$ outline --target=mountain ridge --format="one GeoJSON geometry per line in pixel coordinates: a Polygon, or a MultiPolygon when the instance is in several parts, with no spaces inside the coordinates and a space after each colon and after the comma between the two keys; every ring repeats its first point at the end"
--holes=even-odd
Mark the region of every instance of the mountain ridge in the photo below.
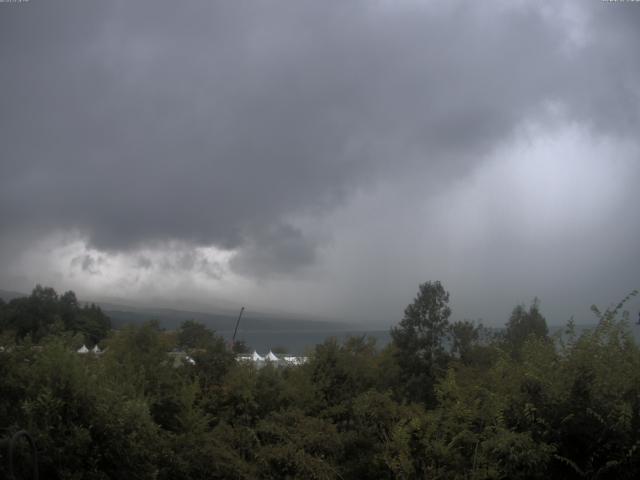
{"type": "MultiPolygon", "coordinates": [[[[96,304],[109,316],[114,328],[121,328],[128,324],[138,324],[151,320],[157,320],[162,328],[175,329],[184,321],[189,320],[199,321],[213,330],[220,332],[234,331],[239,312],[230,312],[227,308],[219,311],[209,311],[185,310],[174,308],[134,305],[129,305],[92,300],[79,300],[82,305],[96,304]]],[[[275,331],[279,330],[298,331],[346,331],[362,328],[359,325],[341,321],[308,318],[287,314],[280,315],[258,311],[253,311],[246,309],[243,314],[238,331],[275,331]]],[[[28,294],[7,290],[0,290],[0,297],[7,301],[14,299],[28,296],[28,294]]]]}

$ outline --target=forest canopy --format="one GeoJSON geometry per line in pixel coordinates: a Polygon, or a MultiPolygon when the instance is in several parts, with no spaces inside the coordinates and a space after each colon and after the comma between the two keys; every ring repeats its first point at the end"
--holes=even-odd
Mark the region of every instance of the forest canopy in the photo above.
{"type": "MultiPolygon", "coordinates": [[[[177,331],[162,330],[155,321],[112,331],[108,317],[95,305],[82,306],[72,291],[59,295],[53,289],[37,286],[30,296],[0,303],[0,426],[7,435],[22,428],[30,432],[37,445],[41,478],[140,479],[423,479],[637,478],[640,471],[640,352],[632,336],[624,302],[604,311],[594,308],[598,326],[579,334],[571,321],[562,333],[551,337],[539,301],[515,307],[500,333],[466,320],[451,321],[449,294],[438,281],[420,284],[416,297],[392,331],[392,342],[382,349],[370,337],[330,338],[312,349],[306,365],[284,368],[239,362],[223,338],[196,321],[185,321],[177,331]],[[105,353],[81,355],[76,352],[78,344],[101,345],[105,353]],[[195,362],[176,362],[171,352],[187,352],[195,362]]],[[[7,476],[7,449],[0,451],[0,476],[7,476]]],[[[29,469],[29,456],[17,454],[17,468],[29,469]]]]}

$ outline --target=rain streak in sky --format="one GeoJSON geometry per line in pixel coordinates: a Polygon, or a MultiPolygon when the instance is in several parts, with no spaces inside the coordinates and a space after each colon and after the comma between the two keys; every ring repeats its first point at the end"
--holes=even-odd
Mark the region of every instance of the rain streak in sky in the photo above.
{"type": "Polygon", "coordinates": [[[31,1],[0,6],[0,289],[27,291],[36,283],[76,290],[82,297],[189,303],[202,308],[250,304],[254,308],[387,326],[398,321],[422,281],[440,280],[451,293],[452,318],[483,319],[487,325],[503,325],[514,305],[538,297],[549,324],[561,324],[574,314],[578,323],[594,322],[587,309],[594,303],[605,307],[640,286],[640,12],[639,4],[595,1],[314,1],[31,1]]]}

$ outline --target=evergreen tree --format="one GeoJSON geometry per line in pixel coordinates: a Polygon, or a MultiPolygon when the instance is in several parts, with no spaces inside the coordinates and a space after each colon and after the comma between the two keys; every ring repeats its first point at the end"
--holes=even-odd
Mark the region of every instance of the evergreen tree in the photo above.
{"type": "Polygon", "coordinates": [[[401,372],[401,381],[406,392],[410,399],[424,402],[429,405],[433,405],[435,399],[433,387],[436,381],[443,373],[448,360],[448,355],[445,349],[445,342],[448,333],[451,310],[449,306],[449,294],[439,281],[421,284],[417,295],[413,302],[405,310],[403,319],[398,326],[393,328],[391,332],[392,340],[396,348],[396,356],[401,372]]]}
{"type": "Polygon", "coordinates": [[[548,329],[545,318],[541,313],[539,308],[540,304],[539,299],[535,298],[527,311],[524,305],[519,305],[515,307],[507,323],[504,337],[507,347],[516,357],[520,352],[526,340],[531,337],[540,338],[544,339],[548,338],[548,329]]]}

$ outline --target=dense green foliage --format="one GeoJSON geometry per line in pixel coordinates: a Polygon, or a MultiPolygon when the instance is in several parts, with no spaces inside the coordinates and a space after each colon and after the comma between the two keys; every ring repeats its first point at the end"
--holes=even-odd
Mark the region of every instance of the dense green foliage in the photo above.
{"type": "MultiPolygon", "coordinates": [[[[34,434],[40,451],[41,478],[60,479],[439,479],[636,478],[640,472],[640,351],[629,333],[628,319],[621,306],[602,312],[596,309],[598,327],[579,336],[570,322],[562,337],[550,338],[538,302],[515,308],[503,335],[493,335],[469,321],[450,322],[449,296],[439,282],[423,284],[399,325],[392,331],[392,344],[379,350],[371,338],[355,337],[341,343],[331,337],[312,351],[307,365],[282,369],[268,365],[260,369],[237,361],[221,338],[195,322],[185,322],[177,332],[162,331],[155,322],[110,333],[103,343],[107,349],[101,356],[75,353],[78,334],[93,339],[85,314],[92,310],[78,307],[72,292],[59,297],[51,290],[38,287],[29,299],[0,305],[3,349],[0,353],[0,427],[26,428],[34,434]],[[173,354],[182,346],[196,362],[176,362],[173,354]]],[[[6,465],[0,461],[0,478],[6,465]]]]}
{"type": "Polygon", "coordinates": [[[31,296],[11,300],[8,304],[0,302],[0,330],[3,339],[12,339],[16,341],[21,341],[27,338],[36,344],[49,335],[59,335],[63,333],[70,335],[79,335],[78,341],[92,345],[96,344],[107,336],[111,327],[109,318],[105,315],[99,307],[93,304],[81,307],[73,291],[69,291],[60,296],[51,288],[45,288],[39,285],[32,291],[31,296]]]}
{"type": "Polygon", "coordinates": [[[515,356],[519,355],[527,340],[532,336],[539,339],[547,338],[548,332],[546,321],[540,312],[538,299],[536,298],[527,312],[525,305],[518,305],[513,311],[507,323],[504,338],[506,347],[515,356]]]}
{"type": "Polygon", "coordinates": [[[402,387],[410,400],[423,401],[430,406],[435,402],[434,389],[437,379],[446,368],[448,356],[445,347],[445,341],[449,328],[449,318],[452,310],[448,307],[449,295],[439,281],[420,284],[418,295],[406,309],[403,319],[398,326],[392,329],[392,335],[393,341],[396,346],[395,354],[400,370],[400,376],[402,387]]]}

